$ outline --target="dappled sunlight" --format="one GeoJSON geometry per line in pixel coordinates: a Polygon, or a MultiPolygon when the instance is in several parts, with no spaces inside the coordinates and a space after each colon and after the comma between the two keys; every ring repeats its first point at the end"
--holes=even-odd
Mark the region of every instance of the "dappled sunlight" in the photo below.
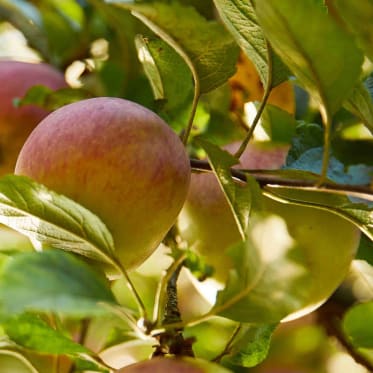
{"type": "Polygon", "coordinates": [[[279,216],[272,215],[256,223],[251,232],[251,239],[256,247],[260,248],[260,256],[264,263],[269,263],[279,259],[285,256],[295,243],[291,236],[289,235],[285,221],[279,216]]]}
{"type": "Polygon", "coordinates": [[[327,373],[368,373],[368,370],[363,367],[355,362],[353,358],[346,353],[338,352],[330,357],[327,363],[327,373]]]}
{"type": "Polygon", "coordinates": [[[36,63],[42,61],[39,55],[27,45],[27,42],[23,34],[18,30],[8,23],[2,23],[0,27],[0,59],[12,59],[20,61],[29,62],[34,62],[36,63]]]}

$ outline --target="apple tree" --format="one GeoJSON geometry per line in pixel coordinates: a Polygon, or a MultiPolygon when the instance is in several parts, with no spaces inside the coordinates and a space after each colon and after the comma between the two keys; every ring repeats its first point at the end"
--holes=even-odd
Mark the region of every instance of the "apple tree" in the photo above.
{"type": "Polygon", "coordinates": [[[28,373],[115,372],[354,372],[373,371],[373,204],[373,24],[372,0],[203,0],[0,0],[0,371],[28,373]]]}

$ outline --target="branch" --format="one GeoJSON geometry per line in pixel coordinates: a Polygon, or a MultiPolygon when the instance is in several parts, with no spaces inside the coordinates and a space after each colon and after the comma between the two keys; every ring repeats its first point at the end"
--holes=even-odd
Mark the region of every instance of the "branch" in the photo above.
{"type": "Polygon", "coordinates": [[[237,336],[241,330],[242,328],[242,323],[239,323],[234,330],[231,336],[222,352],[210,361],[212,361],[218,363],[220,363],[221,360],[224,356],[229,354],[233,344],[237,336]]]}
{"type": "Polygon", "coordinates": [[[165,331],[153,336],[158,340],[159,345],[155,346],[155,350],[152,355],[152,357],[169,355],[170,354],[177,356],[185,356],[194,357],[194,354],[192,346],[195,341],[194,338],[184,338],[183,333],[183,327],[179,328],[170,328],[170,325],[182,322],[181,315],[178,307],[177,286],[177,281],[181,270],[183,266],[183,262],[180,262],[176,267],[172,266],[170,267],[174,269],[168,280],[166,289],[167,297],[167,301],[165,305],[164,316],[161,324],[166,327],[165,331]]]}
{"type": "MultiPolygon", "coordinates": [[[[337,184],[329,182],[324,182],[321,187],[317,185],[319,175],[315,175],[315,180],[297,179],[293,179],[281,177],[275,174],[270,170],[231,169],[232,177],[245,183],[247,179],[246,175],[249,174],[254,177],[261,187],[268,186],[276,187],[274,186],[290,187],[298,189],[319,191],[340,194],[345,194],[366,200],[373,201],[373,191],[370,187],[363,185],[337,184]]],[[[193,172],[213,172],[208,162],[204,160],[191,159],[190,161],[193,172]]]]}

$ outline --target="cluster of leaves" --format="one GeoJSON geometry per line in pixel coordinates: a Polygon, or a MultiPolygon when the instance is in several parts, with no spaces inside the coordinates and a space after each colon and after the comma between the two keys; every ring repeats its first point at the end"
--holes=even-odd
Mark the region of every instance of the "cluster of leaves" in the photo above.
{"type": "MultiPolygon", "coordinates": [[[[286,199],[287,191],[321,184],[313,193],[336,193],[332,204],[325,206],[357,225],[364,235],[358,256],[366,265],[360,274],[370,284],[371,278],[373,228],[370,185],[372,172],[372,141],[348,134],[362,129],[373,132],[372,43],[373,29],[370,25],[373,7],[369,0],[351,1],[291,0],[216,0],[212,1],[180,0],[176,1],[72,0],[0,0],[0,19],[22,31],[28,42],[41,59],[64,71],[77,60],[86,67],[80,79],[83,90],[67,89],[53,93],[42,87],[34,87],[18,104],[31,103],[54,109],[66,103],[97,95],[124,97],[142,104],[154,110],[182,135],[192,155],[208,154],[210,168],[214,171],[228,200],[242,236],[247,233],[250,210],[260,198],[260,185],[279,184],[281,188],[267,187],[267,191],[286,199]],[[272,142],[285,142],[291,145],[286,167],[282,170],[242,177],[248,181],[245,188],[238,187],[231,177],[231,169],[238,160],[218,147],[238,139],[242,142],[241,151],[250,139],[259,120],[272,142]],[[242,125],[243,111],[231,112],[232,88],[228,81],[234,73],[240,54],[252,60],[264,92],[251,128],[242,125]],[[288,80],[296,86],[297,111],[295,117],[280,108],[266,104],[273,90],[288,80]],[[94,52],[92,45],[98,40],[107,40],[108,50],[102,54],[94,52]],[[351,203],[346,204],[345,194],[351,195],[351,203]]],[[[49,367],[66,364],[70,371],[111,371],[102,359],[113,351],[109,346],[120,346],[119,352],[140,360],[151,352],[152,334],[164,330],[162,322],[165,299],[161,292],[186,254],[174,248],[173,262],[163,278],[134,272],[129,278],[116,261],[111,234],[96,216],[74,202],[24,177],[6,176],[0,180],[0,222],[27,236],[38,251],[28,251],[8,245],[1,252],[0,301],[0,358],[15,359],[25,372],[52,371],[49,367]],[[97,263],[124,273],[126,281],[109,282],[100,272],[97,263]],[[99,326],[107,330],[104,336],[98,330],[99,326]],[[138,326],[142,318],[145,328],[138,326]]],[[[301,305],[307,286],[307,276],[296,272],[284,273],[280,268],[298,266],[288,251],[281,257],[265,255],[267,247],[257,248],[249,241],[244,248],[233,247],[231,253],[235,266],[230,283],[219,294],[213,307],[204,312],[193,310],[193,319],[219,331],[222,342],[212,352],[203,347],[205,328],[182,322],[174,327],[186,327],[185,336],[197,336],[196,353],[236,369],[255,366],[266,358],[272,334],[280,320],[301,305]],[[277,302],[268,302],[272,294],[282,294],[277,302]]],[[[341,321],[344,338],[355,352],[367,357],[373,347],[372,323],[373,309],[369,299],[362,304],[352,305],[341,321]]],[[[197,272],[204,272],[203,265],[190,255],[186,262],[197,272]]],[[[259,222],[264,235],[271,236],[271,221],[264,220],[259,222]]],[[[314,204],[313,194],[306,200],[295,200],[299,204],[314,204]]]]}

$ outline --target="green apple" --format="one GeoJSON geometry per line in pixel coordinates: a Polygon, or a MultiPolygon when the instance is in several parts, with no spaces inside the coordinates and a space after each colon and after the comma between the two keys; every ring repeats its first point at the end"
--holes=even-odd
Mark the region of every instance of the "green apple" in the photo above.
{"type": "MultiPolygon", "coordinates": [[[[347,273],[351,262],[356,252],[360,239],[360,232],[354,225],[337,215],[318,208],[292,205],[279,202],[264,196],[264,208],[272,213],[279,215],[285,220],[289,233],[299,244],[303,250],[303,254],[312,278],[312,283],[308,299],[303,308],[286,319],[298,318],[316,308],[330,296],[342,281],[347,273]]],[[[227,278],[231,263],[229,258],[225,253],[226,249],[241,239],[230,209],[214,175],[208,174],[193,174],[187,200],[178,218],[178,225],[181,236],[206,259],[206,261],[215,267],[215,274],[213,280],[199,287],[213,303],[217,290],[222,288],[227,278]]],[[[278,168],[283,165],[286,158],[287,148],[276,148],[268,149],[254,143],[249,145],[241,159],[241,167],[249,169],[269,169],[278,168]]],[[[302,199],[302,193],[291,191],[281,195],[302,199]]],[[[314,202],[321,202],[332,197],[315,195],[314,202]]],[[[238,146],[232,145],[227,148],[232,152],[238,146]]]]}
{"type": "Polygon", "coordinates": [[[178,373],[229,373],[231,371],[217,364],[206,361],[201,359],[185,357],[181,358],[163,358],[159,357],[129,365],[117,371],[116,373],[163,373],[167,372],[178,373]]]}
{"type": "Polygon", "coordinates": [[[67,196],[88,208],[102,219],[113,235],[117,256],[126,269],[133,269],[142,263],[156,248],[174,223],[186,197],[190,179],[190,164],[184,147],[179,138],[165,122],[153,112],[138,104],[119,98],[100,97],[85,100],[65,106],[53,112],[38,125],[24,144],[17,161],[15,173],[28,176],[54,190],[67,196]]]}
{"type": "Polygon", "coordinates": [[[0,61],[0,169],[0,176],[14,171],[14,168],[18,154],[23,144],[33,129],[44,117],[48,115],[48,111],[42,109],[32,105],[28,105],[18,108],[14,106],[13,100],[24,96],[28,89],[35,85],[43,85],[55,90],[67,86],[63,74],[48,64],[42,63],[31,63],[7,60],[0,61]]]}

